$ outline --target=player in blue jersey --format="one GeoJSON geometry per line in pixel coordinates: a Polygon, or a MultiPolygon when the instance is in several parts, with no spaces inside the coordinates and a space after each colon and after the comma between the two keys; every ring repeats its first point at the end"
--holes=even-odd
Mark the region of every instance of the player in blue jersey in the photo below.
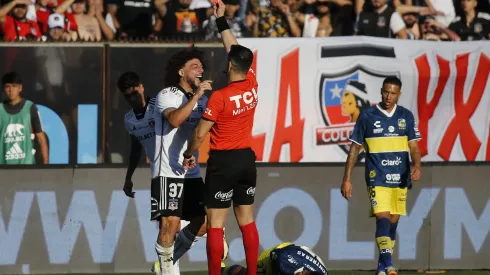
{"type": "MultiPolygon", "coordinates": [[[[261,253],[258,258],[257,271],[257,275],[328,275],[327,269],[323,261],[308,247],[287,242],[271,248],[261,253]]],[[[240,265],[233,265],[233,266],[222,269],[222,275],[246,275],[247,269],[240,265]]]]}
{"type": "Polygon", "coordinates": [[[397,275],[399,271],[392,265],[392,254],[395,243],[396,230],[400,215],[406,215],[406,204],[407,192],[411,187],[411,181],[418,181],[421,176],[421,155],[417,143],[421,138],[412,113],[407,109],[397,105],[401,92],[402,83],[397,77],[388,77],[383,81],[383,85],[381,90],[382,102],[376,105],[363,110],[357,121],[350,139],[352,143],[347,161],[341,190],[343,197],[349,200],[352,194],[351,172],[356,163],[359,152],[363,146],[366,153],[365,162],[365,175],[371,207],[371,216],[376,217],[376,242],[380,252],[376,275],[397,275]],[[412,160],[411,164],[409,154],[412,160]]]}

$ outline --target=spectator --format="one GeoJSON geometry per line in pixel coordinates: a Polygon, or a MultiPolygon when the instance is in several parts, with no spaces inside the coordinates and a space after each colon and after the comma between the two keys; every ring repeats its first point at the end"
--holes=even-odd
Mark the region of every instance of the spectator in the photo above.
{"type": "Polygon", "coordinates": [[[87,8],[87,4],[86,0],[75,0],[71,7],[74,18],[76,23],[78,27],[78,39],[82,41],[101,41],[102,37],[101,29],[99,25],[99,21],[95,18],[95,4],[94,0],[90,0],[90,5],[93,11],[92,14],[86,14],[87,8]]]}
{"type": "Polygon", "coordinates": [[[34,149],[31,136],[33,133],[38,143],[42,157],[43,164],[49,164],[48,147],[47,140],[43,130],[39,112],[35,104],[28,100],[23,99],[20,95],[23,87],[21,76],[15,72],[6,73],[2,78],[2,85],[7,98],[0,106],[0,164],[35,164],[34,149]]]}
{"type": "Polygon", "coordinates": [[[62,41],[73,41],[77,40],[77,32],[72,32],[65,30],[65,17],[59,14],[54,13],[49,16],[48,21],[48,29],[47,34],[43,37],[43,41],[53,41],[57,42],[62,41]]]}
{"type": "Polygon", "coordinates": [[[26,18],[28,4],[29,6],[32,3],[28,0],[14,0],[0,8],[0,21],[4,35],[5,40],[9,41],[22,40],[37,40],[41,38],[41,33],[37,22],[30,20],[26,18]]]}
{"type": "Polygon", "coordinates": [[[418,23],[418,14],[414,12],[412,12],[408,13],[402,14],[403,22],[404,20],[407,35],[409,40],[417,40],[421,38],[420,31],[420,26],[418,23]]]}
{"type": "Polygon", "coordinates": [[[174,0],[171,2],[167,3],[162,20],[158,23],[163,23],[163,29],[160,25],[157,29],[161,29],[161,36],[167,39],[190,40],[201,40],[206,36],[203,27],[204,21],[208,20],[213,13],[214,13],[213,8],[202,8],[191,10],[190,5],[192,0],[174,0]]]}
{"type": "Polygon", "coordinates": [[[332,16],[333,36],[349,36],[354,34],[354,22],[355,22],[353,1],[349,0],[328,0],[331,13],[332,16]]]}
{"type": "Polygon", "coordinates": [[[313,9],[312,13],[306,12],[307,13],[297,12],[295,15],[299,24],[303,26],[303,37],[327,37],[331,35],[333,31],[333,26],[332,28],[330,13],[327,1],[318,1],[313,4],[313,9]]]}
{"type": "MultiPolygon", "coordinates": [[[[50,14],[56,13],[62,15],[66,12],[73,0],[67,0],[63,1],[60,5],[54,0],[37,0],[35,5],[36,9],[36,14],[37,22],[43,34],[46,34],[48,30],[48,22],[50,14]]],[[[70,23],[64,25],[71,31],[76,31],[77,27],[73,20],[68,17],[64,17],[65,21],[70,23]]]]}
{"type": "Polygon", "coordinates": [[[406,27],[406,31],[409,39],[416,40],[421,38],[419,21],[418,18],[420,16],[437,15],[441,15],[443,13],[435,11],[431,8],[427,7],[416,6],[402,5],[397,5],[396,11],[401,14],[406,27]]]}
{"type": "Polygon", "coordinates": [[[400,14],[392,7],[387,5],[386,0],[371,0],[372,8],[367,8],[360,13],[357,24],[358,28],[357,34],[369,36],[390,38],[391,37],[396,37],[402,39],[408,39],[408,38],[403,20],[400,14]]]}
{"type": "MultiPolygon", "coordinates": [[[[233,34],[236,38],[240,38],[244,36],[244,32],[245,28],[241,19],[237,17],[238,10],[240,9],[240,0],[224,0],[223,2],[226,6],[225,11],[225,15],[224,15],[233,34]]],[[[214,14],[209,20],[204,22],[205,36],[205,40],[212,40],[217,38],[221,38],[220,34],[219,34],[217,26],[215,22],[216,20],[214,14]]]]}
{"type": "Polygon", "coordinates": [[[424,22],[421,26],[422,38],[423,40],[438,41],[459,41],[461,40],[459,36],[441,23],[433,18],[426,18],[424,22]]]}
{"type": "Polygon", "coordinates": [[[153,21],[154,9],[155,7],[158,11],[165,10],[163,2],[167,1],[169,0],[133,0],[129,1],[119,0],[107,0],[107,9],[116,30],[116,38],[124,40],[127,39],[146,39],[150,37],[154,34],[153,27],[153,21]]]}
{"type": "Polygon", "coordinates": [[[453,0],[425,0],[426,5],[430,8],[437,11],[441,12],[441,15],[439,15],[435,16],[435,20],[436,20],[441,23],[446,27],[453,21],[456,15],[453,0]]]}
{"type": "Polygon", "coordinates": [[[112,19],[112,17],[104,12],[104,7],[103,0],[94,0],[94,4],[90,6],[91,11],[93,8],[93,12],[102,32],[106,40],[110,41],[114,40],[116,32],[112,19]]]}
{"type": "Polygon", "coordinates": [[[301,30],[297,23],[293,14],[291,13],[289,5],[283,3],[282,0],[271,0],[269,8],[259,7],[256,15],[252,13],[248,15],[246,24],[252,31],[254,37],[301,37],[301,30]]]}
{"type": "MultiPolygon", "coordinates": [[[[365,10],[369,10],[373,8],[372,6],[372,2],[363,0],[355,0],[355,15],[358,17],[361,13],[361,12],[365,10]]],[[[387,3],[395,8],[402,3],[401,2],[400,0],[391,0],[387,3]]],[[[412,0],[405,0],[405,4],[411,6],[412,6],[412,0]]],[[[428,0],[423,0],[426,1],[430,1],[428,0]]]]}
{"type": "Polygon", "coordinates": [[[482,12],[475,10],[478,4],[476,0],[461,0],[462,9],[464,13],[460,16],[457,16],[453,22],[449,25],[449,29],[457,33],[460,38],[464,41],[481,40],[485,40],[490,39],[490,14],[482,12]]]}

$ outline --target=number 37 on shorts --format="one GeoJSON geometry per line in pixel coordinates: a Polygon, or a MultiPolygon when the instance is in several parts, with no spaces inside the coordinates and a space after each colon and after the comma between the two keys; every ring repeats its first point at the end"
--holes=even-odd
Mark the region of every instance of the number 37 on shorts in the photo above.
{"type": "Polygon", "coordinates": [[[370,211],[370,216],[374,216],[374,214],[385,212],[388,212],[393,215],[406,215],[406,208],[407,188],[395,188],[379,186],[368,187],[368,193],[371,206],[370,211]]]}
{"type": "Polygon", "coordinates": [[[203,196],[203,188],[204,184],[201,178],[189,178],[185,179],[181,178],[158,177],[151,180],[151,220],[157,220],[161,217],[176,216],[188,220],[193,217],[204,215],[203,196]]]}

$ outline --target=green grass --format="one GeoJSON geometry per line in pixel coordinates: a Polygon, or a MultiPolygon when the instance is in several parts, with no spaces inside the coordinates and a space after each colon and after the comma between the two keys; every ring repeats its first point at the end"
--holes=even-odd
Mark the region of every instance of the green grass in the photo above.
{"type": "MultiPolygon", "coordinates": [[[[468,271],[464,270],[466,271],[446,271],[448,272],[441,271],[444,273],[439,273],[442,272],[438,270],[436,274],[435,271],[420,272],[414,271],[400,271],[399,274],[402,275],[415,275],[430,274],[453,275],[490,275],[490,271],[468,271]]],[[[329,271],[329,275],[374,275],[374,271],[329,271]]],[[[184,275],[205,275],[208,273],[204,271],[205,272],[189,272],[181,273],[184,275]]]]}

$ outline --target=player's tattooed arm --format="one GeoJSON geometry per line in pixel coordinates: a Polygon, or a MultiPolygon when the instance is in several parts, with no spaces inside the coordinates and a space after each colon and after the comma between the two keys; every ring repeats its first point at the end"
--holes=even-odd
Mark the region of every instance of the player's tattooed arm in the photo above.
{"type": "Polygon", "coordinates": [[[168,122],[172,127],[177,128],[183,123],[184,123],[191,114],[193,109],[199,98],[197,96],[193,96],[188,102],[176,109],[177,108],[169,108],[165,110],[162,114],[163,117],[167,119],[168,122]]]}
{"type": "Polygon", "coordinates": [[[415,140],[409,142],[410,155],[412,160],[412,165],[418,167],[422,166],[421,165],[421,153],[418,144],[419,143],[415,140]]]}
{"type": "MultiPolygon", "coordinates": [[[[163,109],[162,115],[169,123],[172,127],[176,128],[186,121],[193,112],[194,108],[198,101],[204,94],[207,90],[212,90],[212,80],[205,80],[200,83],[195,91],[194,95],[184,104],[177,108],[171,107],[165,107],[165,100],[176,100],[169,93],[173,92],[170,90],[165,90],[160,93],[158,102],[159,108],[163,109]],[[159,103],[162,102],[162,104],[159,103]]],[[[174,106],[178,105],[176,103],[174,106]]]]}
{"type": "Polygon", "coordinates": [[[362,146],[358,144],[353,142],[350,148],[349,154],[346,163],[345,167],[344,180],[350,180],[351,173],[353,168],[357,162],[359,153],[362,147],[362,146]]]}
{"type": "Polygon", "coordinates": [[[417,140],[413,140],[408,143],[410,151],[410,155],[412,160],[412,165],[410,173],[411,177],[411,180],[416,181],[420,179],[421,175],[421,155],[417,140]]]}
{"type": "Polygon", "coordinates": [[[362,146],[358,144],[353,142],[351,145],[348,157],[346,162],[343,182],[341,188],[341,193],[344,198],[348,200],[351,198],[352,194],[352,185],[350,177],[351,177],[353,167],[354,167],[357,161],[359,152],[362,146]]]}

